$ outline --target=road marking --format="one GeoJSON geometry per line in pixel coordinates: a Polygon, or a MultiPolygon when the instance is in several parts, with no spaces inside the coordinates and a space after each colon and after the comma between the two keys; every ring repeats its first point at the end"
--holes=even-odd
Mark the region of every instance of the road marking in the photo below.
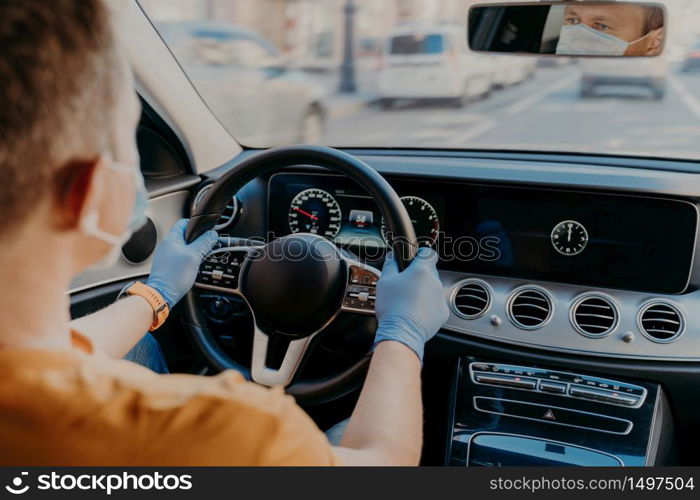
{"type": "Polygon", "coordinates": [[[480,124],[473,127],[468,130],[463,134],[457,136],[450,139],[450,144],[457,144],[461,145],[466,143],[487,132],[492,129],[496,126],[498,122],[496,120],[488,118],[480,124]]]}
{"type": "Polygon", "coordinates": [[[700,119],[700,102],[695,96],[690,93],[684,85],[679,81],[675,75],[671,75],[668,77],[668,81],[676,92],[677,92],[688,107],[695,114],[698,119],[700,119]]]}
{"type": "Polygon", "coordinates": [[[541,90],[518,102],[506,109],[506,114],[513,115],[521,113],[538,103],[550,94],[563,89],[574,83],[581,76],[577,73],[562,78],[552,85],[541,90]]]}
{"type": "MultiPolygon", "coordinates": [[[[563,89],[572,84],[577,79],[581,76],[577,74],[572,74],[562,78],[552,85],[541,90],[518,102],[506,109],[506,114],[511,116],[522,112],[538,103],[550,94],[563,89]]],[[[498,121],[492,118],[486,118],[483,122],[471,128],[461,135],[452,138],[449,143],[456,144],[464,144],[475,139],[496,127],[498,125],[498,121]]]]}

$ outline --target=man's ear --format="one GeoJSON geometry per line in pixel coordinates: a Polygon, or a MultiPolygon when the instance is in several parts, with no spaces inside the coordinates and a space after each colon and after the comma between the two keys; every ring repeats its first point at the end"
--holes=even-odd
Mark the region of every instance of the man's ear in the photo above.
{"type": "Polygon", "coordinates": [[[649,41],[646,48],[646,56],[656,56],[660,54],[664,46],[665,30],[663,27],[657,29],[652,31],[649,36],[649,41]]]}
{"type": "Polygon", "coordinates": [[[76,160],[70,162],[60,169],[55,179],[55,200],[53,212],[57,226],[64,230],[76,229],[87,212],[94,209],[102,189],[101,175],[103,163],[101,156],[91,160],[76,160]]]}

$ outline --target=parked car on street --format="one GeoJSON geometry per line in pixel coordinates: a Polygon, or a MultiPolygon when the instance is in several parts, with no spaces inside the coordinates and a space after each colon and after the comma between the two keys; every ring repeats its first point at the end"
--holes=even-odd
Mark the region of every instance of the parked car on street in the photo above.
{"type": "Polygon", "coordinates": [[[208,104],[220,110],[219,117],[226,127],[239,133],[244,144],[254,146],[272,142],[282,144],[319,142],[323,134],[325,114],[323,103],[325,90],[302,72],[288,68],[276,47],[255,32],[224,22],[199,21],[178,23],[161,23],[157,28],[208,104]],[[245,129],[238,126],[245,122],[245,129]]]}
{"type": "Polygon", "coordinates": [[[633,91],[640,88],[650,91],[654,99],[660,100],[664,98],[666,92],[667,76],[669,69],[668,59],[664,56],[629,60],[611,59],[586,59],[579,62],[582,70],[581,97],[585,98],[594,96],[604,89],[614,90],[616,94],[633,91]]]}

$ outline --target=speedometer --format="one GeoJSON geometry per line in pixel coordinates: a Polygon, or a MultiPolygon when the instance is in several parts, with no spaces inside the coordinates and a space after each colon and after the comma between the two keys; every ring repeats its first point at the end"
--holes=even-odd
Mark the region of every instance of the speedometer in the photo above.
{"type": "Polygon", "coordinates": [[[291,203],[288,217],[291,233],[307,233],[316,234],[331,239],[335,238],[340,231],[342,218],[340,206],[334,197],[324,190],[314,188],[303,191],[296,195],[291,203]]]}
{"type": "MultiPolygon", "coordinates": [[[[437,239],[440,227],[437,213],[433,206],[425,200],[421,198],[413,196],[406,196],[401,198],[413,225],[420,246],[432,246],[437,239]]],[[[381,227],[384,240],[388,242],[388,238],[386,225],[383,218],[381,227]]]]}

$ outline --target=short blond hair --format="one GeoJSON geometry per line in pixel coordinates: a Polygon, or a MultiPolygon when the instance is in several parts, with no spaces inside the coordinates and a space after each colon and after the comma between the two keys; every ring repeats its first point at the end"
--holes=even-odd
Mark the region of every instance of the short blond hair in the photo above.
{"type": "Polygon", "coordinates": [[[646,11],[646,15],[644,29],[644,35],[645,35],[664,26],[664,11],[663,7],[657,6],[645,6],[646,11]]]}

